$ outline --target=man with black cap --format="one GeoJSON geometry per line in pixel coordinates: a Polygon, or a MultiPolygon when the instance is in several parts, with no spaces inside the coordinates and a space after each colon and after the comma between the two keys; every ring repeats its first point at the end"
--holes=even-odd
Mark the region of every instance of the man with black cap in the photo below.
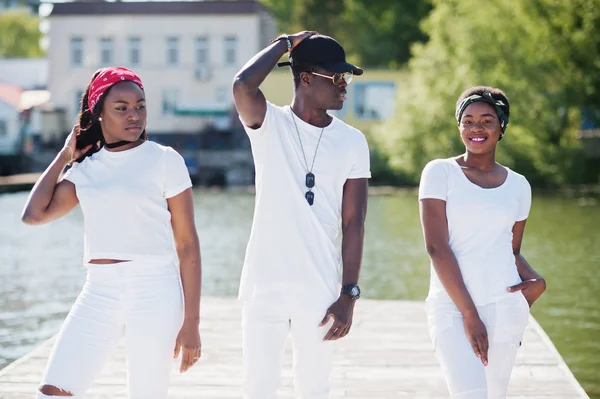
{"type": "Polygon", "coordinates": [[[254,218],[241,278],[240,298],[243,302],[242,324],[245,379],[244,399],[275,399],[280,379],[282,358],[287,336],[291,334],[293,345],[295,387],[298,397],[304,399],[321,399],[329,396],[329,378],[333,350],[331,341],[344,337],[350,330],[355,302],[360,296],[358,280],[362,255],[368,184],[370,176],[369,151],[364,134],[326,112],[341,109],[346,98],[346,88],[354,75],[361,75],[363,70],[347,62],[341,45],[331,37],[305,31],[292,35],[282,35],[250,60],[236,75],[233,85],[235,103],[242,122],[251,142],[256,172],[256,198],[254,218]],[[295,88],[291,106],[279,107],[267,101],[259,87],[285,52],[289,52],[289,62],[279,64],[291,66],[295,88]]]}

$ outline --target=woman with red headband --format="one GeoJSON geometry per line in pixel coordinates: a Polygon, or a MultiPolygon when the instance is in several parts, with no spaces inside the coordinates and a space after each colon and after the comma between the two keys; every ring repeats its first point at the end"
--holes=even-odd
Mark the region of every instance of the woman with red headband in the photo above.
{"type": "Polygon", "coordinates": [[[82,397],[121,337],[125,338],[130,398],[166,398],[172,359],[182,353],[180,373],[194,365],[200,356],[199,315],[201,272],[199,242],[194,222],[191,181],[182,157],[170,147],[165,147],[148,140],[145,129],[147,117],[144,88],[140,79],[134,72],[124,68],[112,67],[99,70],[95,73],[82,98],[79,120],[59,153],[34,186],[23,211],[22,220],[28,224],[43,224],[64,216],[80,203],[83,215],[85,239],[84,253],[87,276],[85,285],[61,328],[36,398],[64,396],[82,397]],[[72,166],[63,176],[66,165],[72,166]]]}
{"type": "Polygon", "coordinates": [[[466,148],[465,153],[456,157],[431,161],[423,170],[419,190],[420,209],[426,247],[431,260],[430,290],[426,303],[430,334],[452,398],[459,399],[505,399],[510,376],[528,319],[529,308],[545,290],[545,281],[527,262],[520,252],[523,235],[531,204],[531,188],[525,177],[496,162],[495,151],[507,128],[510,110],[508,98],[500,89],[480,86],[468,89],[459,97],[456,108],[456,117],[461,138],[466,148]]]}

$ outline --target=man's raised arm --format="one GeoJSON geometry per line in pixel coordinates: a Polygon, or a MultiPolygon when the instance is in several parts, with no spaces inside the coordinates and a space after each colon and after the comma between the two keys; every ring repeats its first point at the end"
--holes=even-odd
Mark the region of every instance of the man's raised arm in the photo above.
{"type": "Polygon", "coordinates": [[[304,39],[316,33],[311,31],[304,31],[302,32],[288,36],[282,35],[248,61],[236,75],[233,81],[233,90],[234,100],[237,110],[243,121],[247,126],[256,129],[262,126],[266,112],[266,100],[259,87],[275,66],[278,60],[287,52],[291,50],[304,39]]]}

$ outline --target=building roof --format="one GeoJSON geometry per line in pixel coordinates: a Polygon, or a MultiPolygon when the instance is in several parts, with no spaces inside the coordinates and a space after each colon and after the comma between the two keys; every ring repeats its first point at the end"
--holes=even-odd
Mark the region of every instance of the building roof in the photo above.
{"type": "Polygon", "coordinates": [[[20,110],[20,105],[22,90],[20,87],[14,85],[8,84],[0,83],[0,100],[4,102],[16,110],[20,110]]]}
{"type": "Polygon", "coordinates": [[[27,90],[22,92],[20,100],[20,110],[27,110],[33,108],[42,108],[46,107],[50,104],[51,96],[50,91],[46,90],[27,90]]]}
{"type": "Polygon", "coordinates": [[[139,15],[190,14],[254,14],[269,10],[257,0],[241,0],[201,1],[168,1],[128,2],[118,1],[114,2],[81,0],[72,2],[58,3],[54,3],[50,16],[73,15],[99,15],[132,14],[139,15]]]}

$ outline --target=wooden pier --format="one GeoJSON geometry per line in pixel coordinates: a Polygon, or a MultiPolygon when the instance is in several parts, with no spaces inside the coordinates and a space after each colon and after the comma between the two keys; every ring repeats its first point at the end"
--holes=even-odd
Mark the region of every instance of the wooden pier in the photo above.
{"type": "Polygon", "coordinates": [[[37,180],[41,175],[41,173],[30,173],[28,174],[23,174],[8,176],[0,176],[0,194],[31,190],[37,180]]]}
{"type": "MultiPolygon", "coordinates": [[[[389,301],[359,299],[357,303],[352,331],[347,337],[337,342],[333,369],[331,398],[389,399],[394,398],[427,399],[449,398],[446,387],[429,339],[423,302],[389,301]]],[[[240,306],[234,298],[203,298],[201,330],[203,350],[200,362],[185,374],[178,374],[178,361],[174,361],[169,398],[241,399],[242,377],[241,354],[240,306]]],[[[550,340],[535,320],[531,316],[511,381],[508,398],[541,399],[572,399],[588,397],[575,379],[550,340]]],[[[0,371],[0,399],[30,399],[40,381],[53,341],[51,338],[34,351],[0,371]]],[[[127,398],[124,346],[120,345],[84,398],[127,398]]],[[[279,399],[294,399],[291,363],[291,354],[289,344],[286,353],[279,399]]]]}

